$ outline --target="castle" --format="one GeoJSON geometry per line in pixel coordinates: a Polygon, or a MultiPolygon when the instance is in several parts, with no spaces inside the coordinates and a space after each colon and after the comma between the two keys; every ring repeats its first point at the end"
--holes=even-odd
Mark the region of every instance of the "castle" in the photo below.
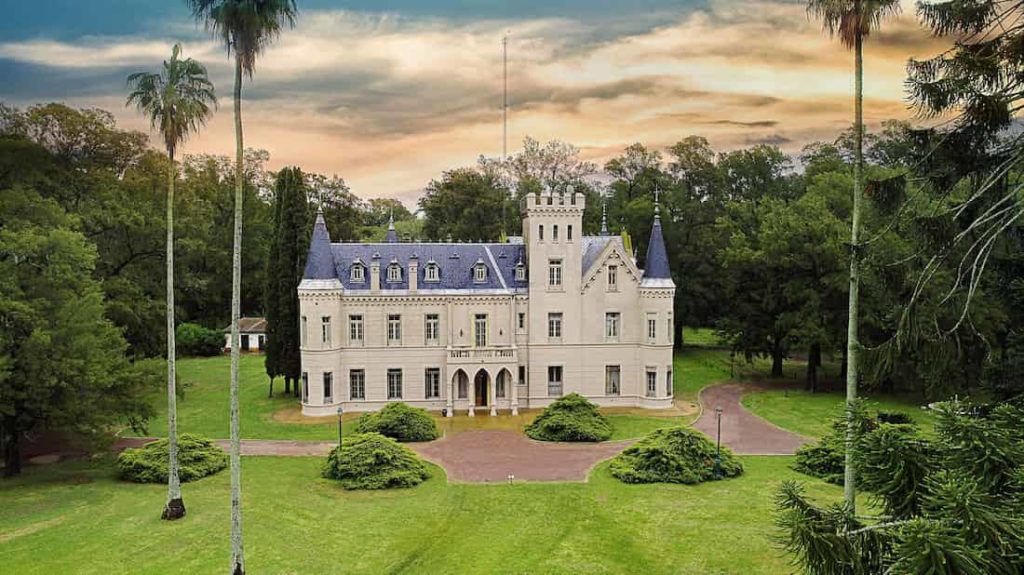
{"type": "Polygon", "coordinates": [[[301,316],[302,410],[305,415],[333,415],[339,409],[368,412],[395,400],[448,414],[517,413],[521,409],[543,407],[565,394],[576,392],[603,406],[671,407],[673,399],[672,356],[674,282],[671,278],[657,206],[644,269],[639,269],[622,237],[609,234],[603,223],[600,236],[582,236],[585,196],[570,189],[529,194],[522,200],[523,236],[510,238],[507,243],[402,243],[391,225],[384,243],[332,243],[321,213],[316,218],[303,279],[298,289],[301,316]]]}

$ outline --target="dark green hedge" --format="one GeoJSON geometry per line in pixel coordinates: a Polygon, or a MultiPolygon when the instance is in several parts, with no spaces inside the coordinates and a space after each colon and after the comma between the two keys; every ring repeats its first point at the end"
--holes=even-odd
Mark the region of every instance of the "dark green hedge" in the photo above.
{"type": "MultiPolygon", "coordinates": [[[[683,427],[673,427],[656,430],[634,445],[628,448],[613,459],[610,465],[611,474],[625,483],[672,483],[693,484],[716,479],[715,472],[716,445],[704,435],[692,429],[683,427]]],[[[743,466],[730,450],[724,447],[721,450],[721,463],[722,477],[734,477],[743,473],[743,466]]]]}
{"type": "Polygon", "coordinates": [[[572,393],[557,400],[550,405],[525,428],[526,435],[534,439],[544,441],[585,442],[596,442],[608,440],[612,433],[611,425],[605,416],[600,413],[597,405],[578,394],[572,393]]]}
{"type": "Polygon", "coordinates": [[[419,484],[428,478],[429,474],[424,463],[412,450],[390,438],[377,433],[366,433],[346,437],[341,447],[336,447],[330,452],[322,470],[322,477],[338,480],[345,489],[383,489],[412,487],[419,484]]]}
{"type": "Polygon", "coordinates": [[[177,355],[182,356],[215,356],[221,354],[225,345],[225,336],[221,331],[210,329],[194,323],[183,323],[176,328],[175,340],[177,355]]]}
{"type": "MultiPolygon", "coordinates": [[[[117,462],[120,477],[125,480],[141,483],[164,483],[168,481],[169,448],[167,439],[160,439],[142,447],[126,449],[119,454],[117,462]]],[[[189,434],[181,434],[178,438],[178,456],[179,478],[181,482],[192,481],[219,472],[228,465],[228,457],[226,452],[210,440],[189,434]]]]}
{"type": "Polygon", "coordinates": [[[436,421],[423,409],[409,406],[401,402],[388,404],[381,410],[364,414],[356,421],[356,433],[378,433],[402,442],[430,441],[438,438],[440,434],[436,421]]]}

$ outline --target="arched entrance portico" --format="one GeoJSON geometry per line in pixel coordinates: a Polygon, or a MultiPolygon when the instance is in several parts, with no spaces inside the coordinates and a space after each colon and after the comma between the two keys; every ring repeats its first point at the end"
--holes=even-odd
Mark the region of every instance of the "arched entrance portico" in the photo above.
{"type": "Polygon", "coordinates": [[[473,405],[476,407],[487,407],[490,403],[490,375],[486,370],[480,369],[476,374],[474,378],[474,386],[473,405]]]}

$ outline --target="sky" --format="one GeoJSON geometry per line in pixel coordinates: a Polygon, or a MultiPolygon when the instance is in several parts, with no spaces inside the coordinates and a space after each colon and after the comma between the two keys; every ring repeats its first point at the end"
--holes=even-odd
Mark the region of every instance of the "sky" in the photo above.
{"type": "MultiPolygon", "coordinates": [[[[719,152],[767,142],[795,155],[808,142],[832,139],[852,121],[853,56],[808,17],[803,2],[718,0],[438,0],[360,1],[298,0],[299,20],[258,60],[255,76],[242,87],[246,146],[269,150],[271,169],[289,165],[343,178],[360,198],[395,197],[412,207],[427,184],[448,169],[472,165],[480,155],[502,155],[502,36],[508,33],[509,151],[514,153],[527,135],[543,142],[557,138],[580,147],[583,158],[602,163],[636,141],[661,150],[689,135],[704,135],[719,152]]],[[[196,24],[182,0],[42,0],[39,4],[3,0],[5,18],[0,21],[0,101],[20,107],[52,101],[111,110],[123,127],[149,131],[146,121],[124,105],[126,75],[138,71],[157,71],[176,41],[183,43],[185,54],[206,64],[218,91],[220,108],[204,130],[186,143],[184,153],[233,154],[232,68],[225,49],[196,24]]],[[[930,37],[917,21],[912,2],[904,1],[901,14],[868,40],[865,58],[865,120],[873,126],[888,118],[916,119],[907,103],[904,85],[906,60],[936,55],[948,42],[930,37]]]]}

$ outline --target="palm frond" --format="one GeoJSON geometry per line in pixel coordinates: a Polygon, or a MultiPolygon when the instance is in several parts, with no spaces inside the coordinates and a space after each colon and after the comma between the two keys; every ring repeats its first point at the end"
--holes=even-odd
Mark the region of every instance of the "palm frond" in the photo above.
{"type": "Polygon", "coordinates": [[[234,53],[244,72],[251,78],[254,72],[257,57],[262,54],[263,50],[278,37],[285,26],[294,27],[298,12],[295,0],[185,0],[196,20],[203,23],[206,30],[222,41],[230,54],[234,53]]]}

